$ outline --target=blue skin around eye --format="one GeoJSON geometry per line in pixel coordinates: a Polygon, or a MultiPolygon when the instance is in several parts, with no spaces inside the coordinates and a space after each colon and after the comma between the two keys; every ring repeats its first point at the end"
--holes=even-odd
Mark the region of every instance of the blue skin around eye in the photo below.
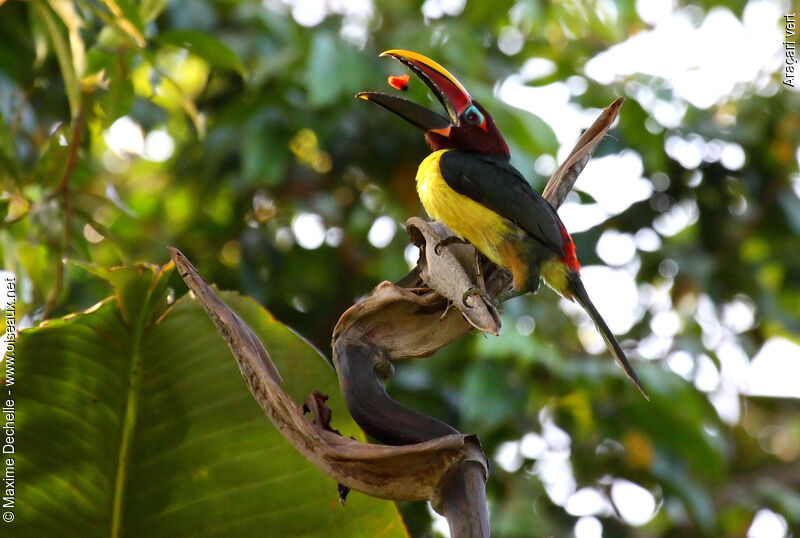
{"type": "Polygon", "coordinates": [[[477,115],[478,119],[479,120],[473,123],[477,124],[482,124],[484,120],[483,116],[474,104],[465,111],[464,116],[466,118],[471,114],[473,113],[477,115]]]}

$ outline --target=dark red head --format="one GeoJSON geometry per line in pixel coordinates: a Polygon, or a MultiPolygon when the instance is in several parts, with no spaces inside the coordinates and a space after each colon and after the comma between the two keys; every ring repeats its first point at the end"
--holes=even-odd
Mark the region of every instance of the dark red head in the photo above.
{"type": "Polygon", "coordinates": [[[381,56],[392,56],[407,66],[428,85],[446,110],[449,119],[409,100],[378,92],[361,92],[356,97],[375,102],[424,130],[426,140],[433,150],[446,149],[454,149],[501,157],[509,157],[509,148],[488,112],[478,102],[473,100],[461,83],[443,67],[434,61],[420,54],[402,50],[385,51],[381,56]]]}

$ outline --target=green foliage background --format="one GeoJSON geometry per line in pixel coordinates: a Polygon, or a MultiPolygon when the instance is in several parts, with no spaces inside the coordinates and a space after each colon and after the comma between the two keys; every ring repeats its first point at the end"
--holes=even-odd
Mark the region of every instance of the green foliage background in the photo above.
{"type": "MultiPolygon", "coordinates": [[[[105,266],[167,260],[165,245],[178,246],[211,283],[251,296],[325,352],[338,315],[381,280],[397,280],[407,271],[401,230],[385,248],[373,247],[366,237],[375,219],[386,214],[398,223],[422,211],[413,188],[414,169],[427,152],[420,133],[352,97],[359,90],[385,89],[385,76],[403,71],[376,55],[387,48],[417,49],[447,66],[493,114],[513,148],[514,161],[540,190],[546,181],[531,165],[540,154],[554,155],[559,147],[550,125],[493,97],[494,84],[517,72],[528,57],[548,58],[557,70],[530,84],[541,85],[582,74],[586,61],[645,27],[632,0],[617,1],[615,17],[601,16],[600,2],[468,2],[463,12],[425,20],[418,2],[377,1],[365,20],[339,2],[329,4],[327,17],[312,28],[297,24],[287,2],[179,0],[46,2],[0,2],[0,233],[1,267],[18,275],[20,322],[29,326],[87,308],[108,295],[106,286],[64,258],[105,266]],[[109,149],[106,131],[123,115],[132,118],[145,133],[164,132],[175,142],[174,152],[163,162],[109,149]],[[293,240],[292,222],[308,212],[322,221],[329,242],[311,250],[293,240]],[[497,48],[498,35],[513,26],[526,38],[520,52],[509,57],[497,48]]],[[[652,251],[638,251],[637,283],[665,290],[682,327],[664,350],[636,365],[654,400],[645,405],[607,356],[589,357],[576,336],[576,327],[549,291],[507,304],[501,338],[466,337],[432,358],[401,366],[389,388],[402,401],[480,436],[489,455],[533,432],[568,461],[577,488],[590,487],[607,496],[614,479],[625,478],[649,490],[657,502],[657,513],[644,527],[633,528],[611,510],[597,514],[607,535],[745,535],[755,513],[765,507],[783,516],[790,530],[800,528],[800,423],[797,400],[751,398],[735,393],[742,416],[732,424],[723,420],[710,402],[721,389],[698,390],[691,380],[704,360],[719,370],[718,345],[704,333],[702,303],[707,295],[716,320],[732,301],[752,305],[756,321],[742,333],[722,328],[750,359],[771,336],[800,342],[800,214],[796,154],[800,138],[800,94],[780,89],[769,96],[746,86],[733,98],[705,110],[689,106],[679,127],[646,129],[653,120],[627,81],[650,86],[667,103],[679,100],[668,84],[649,76],[634,75],[607,86],[585,77],[589,89],[571,99],[585,109],[601,109],[621,94],[628,98],[617,126],[598,153],[611,154],[628,148],[642,156],[644,178],[656,178],[654,196],[574,237],[583,265],[602,263],[593,247],[606,229],[634,234],[686,201],[697,202],[697,220],[652,251]],[[687,170],[665,152],[667,137],[695,135],[740,144],[747,158],[741,170],[730,170],[715,161],[687,170]],[[665,366],[671,351],[687,351],[693,365],[684,379],[665,366]],[[524,314],[536,321],[534,334],[522,336],[515,328],[524,314]],[[677,261],[678,273],[665,270],[666,259],[677,261]],[[721,115],[735,117],[733,125],[718,121],[721,115]]],[[[496,535],[570,534],[578,518],[545,492],[547,460],[522,456],[515,467],[494,466],[488,489],[496,535]]],[[[429,533],[430,517],[423,505],[401,507],[412,534],[429,533]]],[[[652,337],[653,308],[623,338],[641,341],[652,337]]],[[[721,4],[741,18],[745,2],[692,2],[703,14],[721,4]]],[[[425,103],[424,87],[412,82],[412,97],[425,103]]]]}

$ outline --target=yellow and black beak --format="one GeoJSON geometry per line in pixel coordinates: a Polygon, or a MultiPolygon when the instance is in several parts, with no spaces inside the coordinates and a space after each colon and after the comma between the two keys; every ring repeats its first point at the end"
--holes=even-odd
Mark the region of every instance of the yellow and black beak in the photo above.
{"type": "Polygon", "coordinates": [[[375,102],[425,131],[429,131],[448,136],[451,128],[459,125],[461,114],[472,105],[472,98],[460,82],[442,66],[436,62],[418,53],[404,50],[388,50],[380,56],[391,56],[408,67],[429,86],[447,112],[449,119],[433,111],[406,99],[379,92],[360,92],[356,97],[375,102]]]}

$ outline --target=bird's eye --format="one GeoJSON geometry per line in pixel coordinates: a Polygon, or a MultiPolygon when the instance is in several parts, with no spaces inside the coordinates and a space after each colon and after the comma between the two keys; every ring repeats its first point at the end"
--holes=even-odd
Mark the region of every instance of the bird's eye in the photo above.
{"type": "Polygon", "coordinates": [[[471,105],[463,114],[462,117],[466,122],[472,125],[480,125],[484,122],[484,117],[475,105],[471,105]]]}

